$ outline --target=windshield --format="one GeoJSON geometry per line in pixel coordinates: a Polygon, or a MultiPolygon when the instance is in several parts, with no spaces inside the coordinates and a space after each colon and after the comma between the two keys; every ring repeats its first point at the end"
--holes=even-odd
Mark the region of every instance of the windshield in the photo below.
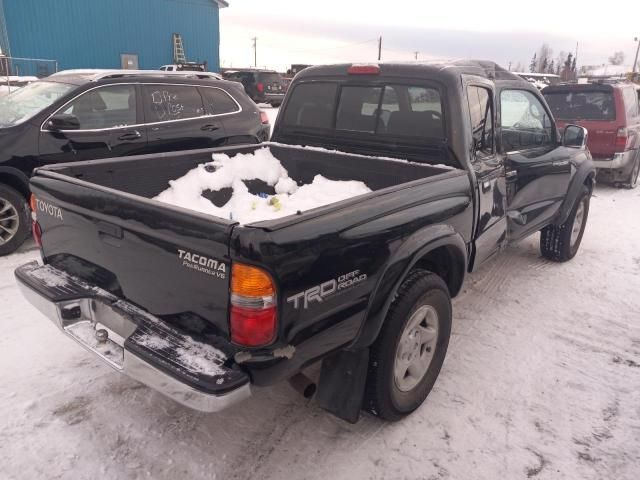
{"type": "Polygon", "coordinates": [[[0,99],[0,127],[8,127],[16,125],[31,118],[49,106],[76,87],[77,86],[67,84],[52,82],[40,81],[25,86],[0,99]]]}
{"type": "Polygon", "coordinates": [[[615,105],[612,92],[608,91],[565,91],[561,92],[543,93],[550,107],[555,118],[563,120],[615,120],[616,116],[615,105]]]}

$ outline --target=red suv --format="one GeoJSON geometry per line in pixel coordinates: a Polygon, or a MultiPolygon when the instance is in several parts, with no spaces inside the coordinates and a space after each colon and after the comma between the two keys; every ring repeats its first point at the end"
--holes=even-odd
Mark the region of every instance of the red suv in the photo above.
{"type": "Polygon", "coordinates": [[[558,85],[546,87],[543,93],[561,130],[568,124],[575,124],[585,127],[588,131],[588,147],[593,157],[599,178],[609,181],[617,185],[633,188],[637,185],[640,168],[640,103],[636,88],[632,83],[603,84],[599,83],[558,85]]]}

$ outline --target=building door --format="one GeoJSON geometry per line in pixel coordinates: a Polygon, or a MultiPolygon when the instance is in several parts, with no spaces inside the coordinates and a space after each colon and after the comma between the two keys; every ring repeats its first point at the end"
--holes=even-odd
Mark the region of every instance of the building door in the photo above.
{"type": "Polygon", "coordinates": [[[129,70],[139,70],[138,63],[138,55],[134,54],[121,54],[121,68],[129,70]]]}

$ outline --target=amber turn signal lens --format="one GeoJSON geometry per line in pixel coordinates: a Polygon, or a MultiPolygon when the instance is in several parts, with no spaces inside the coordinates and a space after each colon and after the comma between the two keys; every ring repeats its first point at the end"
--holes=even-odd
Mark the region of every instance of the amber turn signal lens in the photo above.
{"type": "Polygon", "coordinates": [[[34,212],[36,211],[36,198],[34,194],[31,194],[29,203],[31,211],[34,212]]]}
{"type": "Polygon", "coordinates": [[[237,263],[234,263],[232,268],[231,283],[231,291],[233,294],[250,297],[262,297],[275,295],[275,288],[273,282],[269,274],[259,268],[237,263]]]}

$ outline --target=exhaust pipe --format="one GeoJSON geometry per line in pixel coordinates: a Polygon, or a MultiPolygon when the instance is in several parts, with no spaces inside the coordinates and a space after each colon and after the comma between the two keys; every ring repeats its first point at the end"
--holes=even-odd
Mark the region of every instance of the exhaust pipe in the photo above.
{"type": "Polygon", "coordinates": [[[297,373],[288,380],[291,386],[306,399],[309,399],[313,397],[316,391],[316,383],[308,377],[302,373],[297,373]]]}

